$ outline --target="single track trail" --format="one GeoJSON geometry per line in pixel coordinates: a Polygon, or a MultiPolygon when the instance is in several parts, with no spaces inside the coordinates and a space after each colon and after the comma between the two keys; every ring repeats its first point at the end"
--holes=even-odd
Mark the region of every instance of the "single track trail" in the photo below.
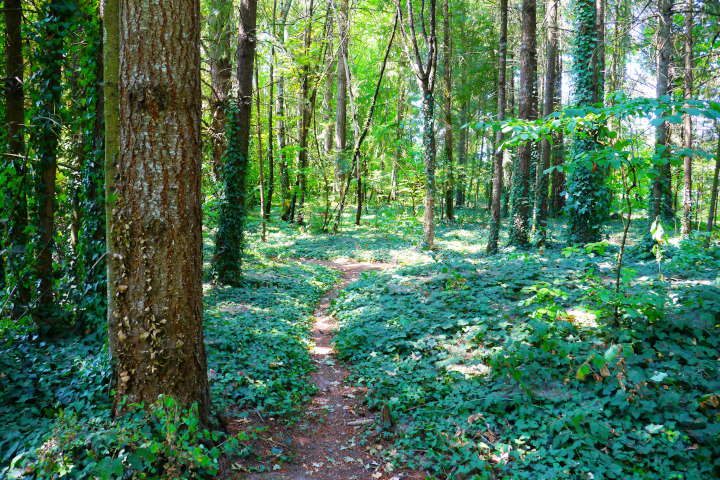
{"type": "Polygon", "coordinates": [[[337,359],[333,345],[334,332],[338,326],[328,312],[332,300],[341,291],[367,271],[382,271],[396,266],[383,263],[294,259],[300,263],[321,265],[338,270],[342,281],[324,295],[314,313],[314,323],[311,334],[313,345],[311,356],[317,367],[310,379],[318,388],[318,392],[306,406],[300,417],[292,424],[277,418],[264,418],[257,415],[238,420],[232,420],[228,426],[232,433],[251,427],[262,430],[252,444],[254,456],[231,465],[221,474],[219,478],[254,480],[417,480],[426,478],[426,474],[395,469],[391,462],[394,453],[391,443],[383,438],[375,415],[362,403],[368,389],[348,382],[349,369],[337,359]]]}

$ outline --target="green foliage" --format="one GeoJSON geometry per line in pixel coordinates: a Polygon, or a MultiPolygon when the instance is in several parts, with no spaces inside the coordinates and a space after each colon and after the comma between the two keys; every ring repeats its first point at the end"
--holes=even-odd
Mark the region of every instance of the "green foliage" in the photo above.
{"type": "Polygon", "coordinates": [[[108,418],[94,418],[88,422],[84,412],[71,408],[59,411],[47,440],[31,457],[15,456],[7,473],[8,478],[25,478],[30,475],[40,478],[96,478],[101,479],[128,478],[149,479],[214,478],[218,470],[218,461],[221,454],[237,448],[246,435],[242,432],[236,437],[226,437],[219,432],[212,432],[200,426],[196,405],[183,410],[172,397],[160,397],[156,403],[146,410],[142,404],[129,406],[127,413],[113,421],[108,418]]]}
{"type": "Polygon", "coordinates": [[[312,309],[321,296],[337,278],[336,273],[320,266],[283,265],[272,262],[249,262],[243,281],[238,287],[214,287],[206,297],[207,316],[205,320],[210,384],[215,404],[221,409],[232,404],[244,409],[253,409],[264,415],[284,415],[296,413],[299,406],[305,403],[317,389],[306,379],[314,368],[307,349],[312,309]]]}
{"type": "Polygon", "coordinates": [[[228,110],[227,133],[228,144],[223,160],[221,171],[224,186],[220,212],[214,263],[215,274],[219,282],[228,285],[238,285],[242,277],[241,265],[243,257],[245,231],[246,211],[246,186],[249,160],[247,156],[241,152],[240,143],[239,107],[236,102],[231,102],[228,110]]]}
{"type": "MultiPolygon", "coordinates": [[[[720,423],[720,410],[710,402],[720,386],[716,355],[718,346],[718,286],[705,290],[688,284],[676,305],[663,293],[665,285],[628,277],[624,309],[627,315],[620,330],[611,324],[613,304],[606,281],[612,270],[601,256],[574,258],[506,255],[496,261],[447,261],[404,268],[390,275],[367,275],[342,294],[333,309],[343,324],[336,341],[341,356],[355,364],[354,377],[371,388],[367,400],[372,408],[388,402],[399,417],[396,442],[407,465],[427,468],[440,478],[460,472],[470,478],[494,478],[500,474],[518,479],[578,478],[591,473],[597,478],[710,478],[720,471],[717,437],[720,423]],[[714,312],[700,322],[692,302],[701,302],[714,312]]],[[[649,273],[653,265],[642,263],[633,266],[649,273]]]]}

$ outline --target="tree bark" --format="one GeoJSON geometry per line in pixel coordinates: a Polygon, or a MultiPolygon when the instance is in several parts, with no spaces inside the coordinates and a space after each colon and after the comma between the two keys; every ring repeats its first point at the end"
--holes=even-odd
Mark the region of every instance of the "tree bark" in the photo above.
{"type": "MultiPolygon", "coordinates": [[[[503,170],[504,150],[500,146],[504,138],[501,128],[495,134],[496,151],[495,156],[495,169],[493,179],[493,188],[490,229],[487,250],[487,254],[497,254],[498,246],[501,216],[501,203],[503,179],[503,170]]],[[[506,93],[507,32],[508,26],[508,0],[500,0],[500,30],[498,62],[497,122],[505,121],[506,93]]]]}
{"type": "Polygon", "coordinates": [[[201,424],[208,425],[210,405],[203,331],[202,292],[201,129],[200,38],[200,12],[198,0],[172,1],[120,0],[119,143],[115,189],[116,200],[112,206],[109,236],[115,239],[107,256],[115,271],[114,300],[109,315],[110,336],[114,338],[111,353],[117,369],[114,409],[116,414],[121,413],[123,399],[127,396],[127,405],[143,401],[148,408],[160,395],[172,396],[184,407],[196,403],[201,424]]]}
{"type": "MultiPolygon", "coordinates": [[[[693,23],[693,0],[689,0],[687,12],[685,14],[685,50],[684,95],[686,102],[692,98],[693,84],[693,37],[692,33],[693,23]]],[[[683,162],[684,177],[683,190],[683,211],[681,225],[681,230],[682,236],[686,238],[690,236],[691,228],[692,198],[692,156],[686,155],[683,162]]],[[[684,148],[688,149],[692,149],[692,136],[693,132],[691,115],[685,113],[683,127],[684,148]]]]}
{"type": "MultiPolygon", "coordinates": [[[[522,44],[521,53],[519,107],[518,118],[526,120],[533,119],[533,111],[537,73],[536,46],[536,5],[535,0],[523,0],[522,9],[522,44]]],[[[530,225],[529,224],[532,201],[530,197],[530,175],[532,156],[532,143],[528,141],[519,147],[513,188],[511,222],[510,229],[510,245],[525,249],[529,244],[530,225]]]]}
{"type": "Polygon", "coordinates": [[[24,63],[22,48],[22,31],[23,13],[21,0],[5,0],[4,10],[5,30],[5,72],[7,77],[5,84],[7,154],[3,159],[3,165],[12,166],[15,171],[15,178],[11,179],[13,187],[10,193],[8,219],[5,246],[8,252],[6,269],[17,286],[13,299],[13,317],[19,318],[29,306],[31,299],[30,281],[25,272],[28,238],[26,232],[28,223],[27,188],[27,172],[24,133],[25,120],[24,63]]]}

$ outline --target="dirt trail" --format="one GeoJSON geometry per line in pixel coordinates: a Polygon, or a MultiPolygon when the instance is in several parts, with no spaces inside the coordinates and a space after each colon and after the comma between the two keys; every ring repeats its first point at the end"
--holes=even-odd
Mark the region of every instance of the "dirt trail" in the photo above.
{"type": "Polygon", "coordinates": [[[266,428],[252,446],[258,457],[257,461],[243,461],[221,478],[256,480],[407,480],[427,478],[423,473],[394,470],[388,460],[392,454],[391,444],[383,440],[374,421],[376,416],[361,403],[368,389],[354,385],[346,380],[350,370],[336,358],[332,343],[333,332],[338,327],[333,318],[327,314],[332,299],[365,271],[381,271],[395,266],[390,264],[364,262],[360,263],[344,261],[294,260],[301,263],[321,265],[338,270],[342,276],[342,282],[325,294],[314,313],[315,320],[312,335],[314,346],[310,354],[318,369],[311,374],[311,379],[320,389],[307,406],[301,418],[290,426],[277,419],[251,418],[253,426],[266,428]],[[261,467],[274,469],[270,472],[249,473],[261,467]]]}

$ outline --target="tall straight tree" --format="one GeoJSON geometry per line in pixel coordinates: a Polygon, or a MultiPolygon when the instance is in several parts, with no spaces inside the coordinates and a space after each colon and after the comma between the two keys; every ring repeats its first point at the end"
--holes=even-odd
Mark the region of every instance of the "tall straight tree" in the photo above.
{"type": "MultiPolygon", "coordinates": [[[[573,143],[572,152],[573,171],[568,179],[566,209],[568,216],[568,239],[570,243],[586,244],[600,241],[603,221],[609,205],[609,194],[604,182],[603,170],[591,159],[598,147],[597,138],[597,129],[591,128],[575,136],[573,143]]],[[[574,9],[577,25],[573,55],[574,91],[574,103],[579,106],[588,106],[598,102],[598,84],[595,73],[597,68],[592,63],[598,58],[594,53],[597,47],[596,6],[593,0],[576,0],[574,9]]]]}
{"type": "Polygon", "coordinates": [[[172,396],[185,407],[197,402],[200,421],[207,424],[210,406],[202,311],[201,112],[200,51],[200,0],[119,0],[119,143],[116,180],[108,236],[114,238],[108,256],[115,272],[115,298],[108,313],[111,354],[116,370],[114,411],[119,414],[126,396],[127,403],[144,402],[148,407],[161,395],[172,396]]]}
{"type": "Polygon", "coordinates": [[[28,223],[27,188],[27,172],[24,133],[25,115],[24,62],[22,47],[22,34],[23,12],[21,0],[5,0],[4,9],[5,31],[5,71],[7,79],[5,85],[7,152],[3,159],[3,165],[10,164],[15,172],[15,177],[12,181],[12,188],[4,188],[5,202],[9,207],[6,236],[8,256],[7,270],[17,286],[15,297],[12,299],[14,307],[14,316],[21,316],[30,303],[31,295],[29,279],[23,274],[28,240],[26,230],[28,223]]]}
{"type": "MultiPolygon", "coordinates": [[[[110,234],[113,230],[113,218],[112,213],[114,206],[115,184],[118,179],[118,171],[120,120],[118,89],[120,57],[119,8],[119,0],[102,0],[103,36],[103,62],[105,137],[105,211],[107,252],[113,252],[118,251],[119,245],[116,238],[110,234]]],[[[116,302],[119,298],[117,288],[121,280],[120,275],[119,262],[114,262],[110,256],[106,261],[107,278],[108,328],[108,342],[110,352],[116,351],[118,346],[118,318],[114,315],[118,310],[116,302]]]]}
{"type": "Polygon", "coordinates": [[[37,159],[37,168],[38,174],[35,180],[35,194],[38,207],[38,243],[37,273],[39,290],[38,295],[38,306],[35,311],[35,320],[42,332],[51,335],[58,333],[60,326],[58,322],[54,294],[54,270],[53,255],[55,248],[55,233],[57,162],[60,147],[62,101],[63,86],[61,80],[64,57],[64,38],[68,31],[67,24],[75,8],[75,3],[68,0],[51,0],[47,7],[45,21],[41,22],[40,33],[44,45],[38,61],[39,69],[36,78],[42,99],[33,119],[34,131],[34,149],[37,159]]]}
{"type": "Polygon", "coordinates": [[[208,51],[210,71],[211,101],[211,126],[212,164],[214,175],[218,177],[227,145],[226,128],[228,105],[232,83],[231,53],[231,40],[233,33],[234,9],[232,0],[213,0],[210,4],[210,14],[207,19],[210,39],[208,43],[208,51]]]}
{"type": "Polygon", "coordinates": [[[412,0],[406,0],[406,5],[402,6],[402,0],[396,0],[396,5],[401,25],[401,31],[404,39],[403,46],[422,96],[423,142],[424,151],[423,156],[425,179],[424,217],[423,237],[422,241],[424,248],[433,249],[434,245],[435,222],[434,217],[436,189],[435,171],[436,163],[436,144],[434,118],[435,102],[434,93],[436,81],[437,59],[436,10],[436,0],[429,0],[430,5],[426,13],[425,0],[421,0],[419,19],[420,27],[416,27],[416,15],[412,0]],[[417,39],[420,32],[424,40],[422,51],[417,39]],[[421,51],[425,54],[424,60],[421,51]]]}
{"type": "MultiPolygon", "coordinates": [[[[693,83],[693,10],[694,4],[693,0],[689,0],[685,17],[685,52],[684,61],[685,65],[684,80],[684,97],[686,101],[692,99],[693,83]]],[[[691,227],[692,199],[692,157],[689,155],[685,155],[683,165],[684,172],[683,195],[683,209],[681,225],[681,234],[686,238],[690,235],[691,227]]],[[[692,117],[686,113],[684,117],[683,128],[684,148],[690,150],[692,147],[692,117]]]]}
{"type": "MultiPolygon", "coordinates": [[[[718,199],[720,187],[720,128],[716,126],[716,132],[718,135],[718,143],[716,153],[716,160],[711,191],[711,199],[709,209],[707,225],[707,232],[712,233],[714,226],[714,221],[718,207],[718,199]]],[[[705,243],[709,245],[710,238],[708,236],[705,243]]]]}
{"type": "MultiPolygon", "coordinates": [[[[558,14],[558,0],[548,0],[546,14],[548,28],[546,50],[546,57],[547,65],[545,75],[543,102],[543,116],[547,117],[552,114],[554,110],[556,75],[556,67],[558,36],[557,22],[558,14]]],[[[535,217],[535,236],[539,245],[544,245],[546,241],[547,230],[549,174],[545,173],[550,167],[552,151],[551,142],[546,138],[541,141],[541,160],[538,173],[539,182],[536,191],[535,203],[537,210],[535,217]]]]}
{"type": "Polygon", "coordinates": [[[445,212],[447,219],[451,222],[455,220],[454,207],[454,182],[453,159],[453,141],[452,118],[452,82],[453,78],[452,63],[452,40],[450,24],[450,0],[443,0],[443,45],[444,93],[445,109],[444,113],[445,127],[445,161],[448,169],[447,173],[448,177],[445,186],[445,212]]]}
{"type": "MultiPolygon", "coordinates": [[[[501,213],[501,202],[503,179],[503,169],[504,151],[500,146],[504,138],[502,130],[498,130],[495,134],[496,151],[494,162],[495,166],[493,180],[493,195],[491,213],[491,221],[487,251],[488,255],[498,253],[498,247],[501,213]]],[[[506,87],[507,38],[508,18],[508,0],[500,0],[500,31],[498,61],[498,71],[497,122],[505,121],[506,87]]]]}
{"type": "Polygon", "coordinates": [[[228,150],[223,167],[223,180],[225,197],[222,206],[216,241],[214,264],[218,282],[236,286],[242,277],[241,266],[246,208],[246,182],[249,165],[249,154],[252,107],[253,73],[256,45],[257,0],[242,0],[239,10],[237,58],[237,70],[238,96],[235,107],[230,110],[232,115],[228,150]]]}
{"type": "Polygon", "coordinates": [[[335,10],[337,18],[337,39],[338,43],[337,66],[337,84],[335,126],[335,167],[334,171],[335,177],[335,191],[339,194],[350,168],[347,157],[347,116],[348,94],[348,80],[347,76],[348,68],[347,61],[348,57],[349,33],[348,23],[349,19],[349,0],[340,0],[335,10]]]}
{"type": "MultiPolygon", "coordinates": [[[[518,118],[531,121],[536,100],[537,71],[536,0],[523,0],[522,7],[522,43],[520,55],[520,64],[519,107],[518,118]]],[[[515,247],[524,248],[529,245],[530,221],[530,213],[532,202],[530,189],[532,152],[533,144],[529,141],[519,146],[513,184],[511,221],[510,228],[510,244],[515,247]]]]}
{"type": "MultiPolygon", "coordinates": [[[[649,220],[651,224],[658,216],[668,222],[672,217],[671,202],[672,192],[670,177],[671,164],[663,162],[669,157],[668,143],[669,122],[663,122],[655,127],[655,156],[657,160],[657,172],[652,188],[649,220]]],[[[658,0],[659,17],[656,40],[657,60],[657,72],[656,95],[658,99],[666,99],[669,91],[669,76],[672,51],[672,32],[673,0],[658,0]]]]}
{"type": "MultiPolygon", "coordinates": [[[[277,142],[280,177],[280,184],[283,203],[283,210],[289,207],[291,198],[290,193],[290,181],[287,155],[285,151],[286,145],[286,132],[287,124],[285,116],[286,107],[285,76],[284,72],[280,70],[277,81],[277,100],[276,110],[277,132],[277,142]]],[[[287,41],[289,36],[288,23],[288,16],[293,0],[285,0],[280,17],[280,24],[281,31],[277,36],[276,40],[282,48],[287,41]]]]}

